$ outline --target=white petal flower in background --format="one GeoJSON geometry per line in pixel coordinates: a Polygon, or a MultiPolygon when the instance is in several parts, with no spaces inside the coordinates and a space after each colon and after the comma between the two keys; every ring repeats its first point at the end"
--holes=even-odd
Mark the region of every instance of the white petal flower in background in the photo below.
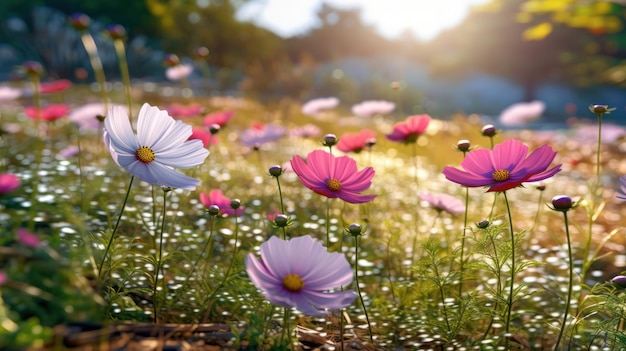
{"type": "Polygon", "coordinates": [[[124,109],[118,106],[113,107],[105,119],[105,142],[117,164],[136,177],[153,185],[192,190],[201,182],[197,179],[191,178],[172,169],[175,168],[188,168],[202,164],[209,153],[200,140],[187,140],[192,133],[192,127],[180,121],[176,121],[164,111],[144,103],[139,113],[136,135],[133,130],[127,114],[124,109]]]}

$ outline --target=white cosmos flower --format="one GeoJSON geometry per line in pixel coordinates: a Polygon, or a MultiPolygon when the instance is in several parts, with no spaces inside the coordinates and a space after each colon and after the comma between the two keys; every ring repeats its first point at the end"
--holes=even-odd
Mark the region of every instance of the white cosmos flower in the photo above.
{"type": "Polygon", "coordinates": [[[154,185],[193,190],[201,182],[197,179],[189,177],[173,170],[173,168],[187,168],[202,164],[209,153],[200,140],[187,140],[192,133],[192,127],[169,116],[166,111],[161,110],[146,103],[142,107],[139,113],[136,136],[134,133],[126,111],[119,106],[112,107],[104,121],[105,126],[104,139],[115,162],[137,178],[154,185]]]}

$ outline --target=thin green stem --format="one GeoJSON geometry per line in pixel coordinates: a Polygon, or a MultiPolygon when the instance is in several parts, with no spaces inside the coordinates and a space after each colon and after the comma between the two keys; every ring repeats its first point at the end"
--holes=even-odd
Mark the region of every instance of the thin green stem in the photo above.
{"type": "Polygon", "coordinates": [[[98,280],[101,280],[102,271],[104,264],[110,250],[115,234],[116,234],[127,203],[129,198],[129,196],[133,182],[135,176],[131,176],[128,188],[118,217],[109,240],[102,258],[100,264],[98,271],[98,280]]]}
{"type": "Polygon", "coordinates": [[[89,32],[85,31],[81,36],[82,43],[89,56],[90,64],[94,73],[94,75],[99,86],[102,100],[102,102],[105,106],[105,111],[108,111],[108,98],[106,88],[106,80],[101,60],[100,60],[96,44],[93,38],[89,32]]]}
{"type": "MultiPolygon", "coordinates": [[[[412,248],[411,255],[411,261],[415,263],[416,257],[415,258],[416,251],[416,247],[419,230],[419,204],[420,200],[419,196],[414,196],[416,202],[414,205],[414,228],[412,248]]],[[[419,162],[417,156],[417,141],[411,143],[411,149],[412,157],[414,165],[413,170],[413,175],[416,191],[416,194],[419,190],[419,175],[418,177],[419,162]]],[[[411,279],[413,277],[413,271],[411,271],[409,275],[411,279]]]]}
{"type": "Polygon", "coordinates": [[[355,281],[358,293],[360,300],[366,319],[368,327],[370,341],[373,345],[373,333],[371,327],[371,325],[368,314],[360,288],[358,269],[358,252],[359,244],[358,240],[360,235],[355,235],[355,259],[354,263],[355,269],[355,281]]]}
{"type": "MultiPolygon", "coordinates": [[[[154,278],[153,295],[153,319],[156,324],[158,321],[158,307],[157,290],[159,278],[159,273],[161,269],[162,264],[163,238],[164,228],[165,224],[166,206],[166,198],[167,191],[164,190],[163,197],[163,203],[161,223],[159,245],[158,258],[156,266],[154,278]]],[[[164,283],[165,284],[165,276],[163,273],[164,283]]],[[[164,286],[164,293],[165,291],[165,285],[164,286]]]]}
{"type": "Polygon", "coordinates": [[[594,197],[595,195],[595,191],[599,185],[600,184],[600,180],[601,158],[601,146],[602,124],[602,114],[598,114],[598,139],[597,144],[596,165],[596,181],[593,193],[594,197]]]}
{"type": "Polygon", "coordinates": [[[326,246],[327,250],[330,250],[330,222],[331,202],[331,198],[327,198],[326,220],[326,246]]]}
{"type": "Polygon", "coordinates": [[[131,83],[125,51],[125,47],[123,39],[114,39],[114,44],[116,52],[119,62],[120,72],[122,77],[129,115],[132,116],[131,83]]]}
{"type": "Polygon", "coordinates": [[[35,230],[35,219],[37,215],[39,187],[40,179],[39,170],[41,165],[41,161],[43,149],[42,141],[44,137],[40,135],[41,115],[40,88],[40,82],[39,75],[35,74],[29,74],[33,89],[33,102],[36,113],[35,119],[36,131],[36,143],[42,147],[35,151],[35,162],[34,177],[30,209],[30,214],[29,229],[31,232],[35,230]]]}
{"type": "MultiPolygon", "coordinates": [[[[281,214],[285,214],[285,210],[283,196],[281,187],[280,183],[279,178],[278,176],[275,176],[277,184],[279,194],[280,202],[280,206],[281,214]]],[[[286,227],[284,226],[282,226],[283,237],[281,238],[284,240],[286,240],[286,227]]]]}
{"type": "Polygon", "coordinates": [[[464,275],[464,256],[466,236],[468,218],[469,192],[469,187],[466,187],[465,196],[465,202],[464,221],[462,234],[461,241],[460,262],[459,272],[459,286],[458,293],[459,297],[462,296],[464,275]]]}
{"type": "Polygon", "coordinates": [[[496,297],[498,297],[494,299],[494,309],[493,307],[494,312],[482,337],[481,340],[485,340],[490,331],[494,321],[494,317],[497,312],[499,306],[498,302],[500,296],[502,292],[502,279],[500,265],[500,261],[498,255],[497,247],[493,237],[490,233],[489,237],[493,250],[494,261],[498,268],[496,271],[496,297]]]}
{"type": "MultiPolygon", "coordinates": [[[[210,216],[209,227],[209,235],[200,253],[193,264],[192,263],[191,269],[187,275],[185,282],[187,283],[192,275],[195,271],[198,264],[200,260],[204,255],[210,245],[212,248],[213,239],[212,237],[213,233],[213,229],[215,220],[215,216],[210,216]]],[[[205,263],[203,266],[205,270],[209,266],[208,262],[211,256],[208,256],[205,263]]],[[[208,251],[209,255],[212,253],[212,249],[208,251]]],[[[203,276],[206,276],[206,271],[204,271],[203,276]]]]}
{"type": "Polygon", "coordinates": [[[507,196],[506,191],[501,192],[504,196],[505,201],[507,210],[507,214],[509,221],[509,227],[511,243],[511,279],[508,299],[507,302],[507,313],[505,331],[507,339],[507,347],[508,345],[508,337],[510,329],[511,314],[512,310],[513,300],[516,269],[515,262],[516,264],[515,236],[511,214],[509,202],[507,196]]]}
{"type": "Polygon", "coordinates": [[[574,273],[573,268],[573,257],[568,222],[567,211],[563,211],[564,219],[568,250],[569,266],[569,272],[568,291],[564,313],[564,314],[560,329],[554,349],[555,351],[558,350],[559,345],[561,340],[566,326],[571,299],[573,287],[573,277],[574,273]]]}

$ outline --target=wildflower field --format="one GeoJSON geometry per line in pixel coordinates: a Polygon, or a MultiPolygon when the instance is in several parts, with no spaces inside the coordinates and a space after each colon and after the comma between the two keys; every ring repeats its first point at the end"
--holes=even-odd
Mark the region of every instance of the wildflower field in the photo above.
{"type": "MultiPolygon", "coordinates": [[[[583,117],[593,121],[557,131],[502,130],[473,115],[408,115],[390,101],[367,101],[352,108],[333,97],[304,102],[284,100],[272,105],[238,97],[197,95],[183,84],[159,87],[152,83],[75,85],[67,82],[49,82],[35,62],[24,63],[24,82],[3,85],[1,106],[0,203],[0,349],[131,349],[133,341],[145,349],[193,349],[455,350],[625,350],[625,251],[626,144],[622,138],[602,134],[604,124],[624,113],[593,101],[583,117]]],[[[400,99],[403,90],[392,87],[400,99]]]]}

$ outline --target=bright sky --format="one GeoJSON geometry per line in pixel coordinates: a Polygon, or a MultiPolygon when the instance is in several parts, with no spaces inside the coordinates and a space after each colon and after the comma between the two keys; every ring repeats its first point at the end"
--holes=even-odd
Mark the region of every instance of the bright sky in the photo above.
{"type": "Polygon", "coordinates": [[[407,28],[411,30],[419,40],[427,41],[435,37],[441,30],[455,26],[465,18],[471,6],[489,2],[489,0],[252,0],[238,12],[238,18],[252,21],[271,30],[284,37],[292,36],[303,33],[317,24],[317,11],[324,2],[335,7],[344,9],[360,7],[363,21],[367,24],[372,25],[384,36],[390,39],[395,38],[407,28]]]}

